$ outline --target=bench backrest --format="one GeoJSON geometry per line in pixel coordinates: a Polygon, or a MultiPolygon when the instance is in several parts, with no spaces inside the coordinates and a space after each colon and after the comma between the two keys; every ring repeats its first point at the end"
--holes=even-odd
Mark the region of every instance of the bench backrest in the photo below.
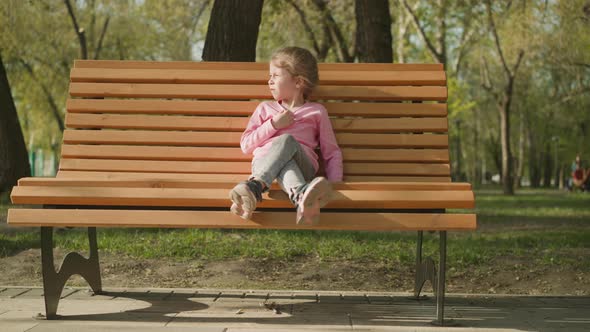
{"type": "MultiPolygon", "coordinates": [[[[58,177],[84,173],[99,174],[124,172],[141,173],[164,173],[168,175],[236,179],[249,174],[251,157],[240,152],[239,141],[251,114],[261,101],[273,99],[267,86],[269,63],[202,62],[170,62],[77,60],[72,69],[64,135],[58,177]]],[[[448,142],[447,97],[446,76],[441,64],[398,64],[320,63],[320,81],[311,98],[324,104],[331,118],[338,142],[343,152],[345,181],[425,181],[450,182],[450,172],[448,142]]]]}

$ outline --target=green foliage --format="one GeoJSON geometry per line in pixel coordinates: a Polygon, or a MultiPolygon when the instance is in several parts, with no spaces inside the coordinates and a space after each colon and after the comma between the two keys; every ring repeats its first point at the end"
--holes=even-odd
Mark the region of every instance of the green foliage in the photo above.
{"type": "MultiPolygon", "coordinates": [[[[517,74],[511,116],[512,152],[519,159],[520,138],[524,137],[522,164],[526,178],[530,168],[541,168],[539,172],[553,173],[542,161],[557,148],[558,165],[567,165],[577,151],[588,159],[590,155],[590,128],[590,34],[590,18],[583,9],[587,0],[555,1],[502,1],[492,1],[493,16],[507,66],[513,68],[518,52],[524,49],[525,55],[517,74]],[[551,139],[560,136],[557,146],[551,139]]],[[[492,36],[484,3],[476,0],[446,1],[446,10],[439,8],[437,2],[406,0],[414,10],[427,39],[440,51],[442,41],[446,51],[446,67],[449,90],[449,128],[452,154],[462,158],[459,171],[466,173],[468,181],[473,182],[477,171],[497,172],[499,125],[497,107],[498,99],[481,88],[485,71],[495,91],[501,92],[506,75],[492,36]],[[445,21],[446,35],[441,39],[441,18],[445,21]]],[[[0,51],[4,60],[27,146],[59,152],[62,134],[57,125],[57,118],[64,119],[69,73],[74,60],[81,57],[80,44],[64,2],[55,0],[24,1],[9,0],[0,2],[0,51]]],[[[72,1],[76,18],[86,37],[89,57],[103,59],[162,60],[200,60],[213,0],[124,1],[112,0],[72,1]],[[107,20],[108,24],[99,50],[101,36],[107,20]]],[[[314,42],[328,47],[324,62],[338,62],[338,45],[330,35],[325,14],[320,11],[313,0],[265,0],[257,45],[257,61],[267,61],[274,50],[285,45],[298,45],[315,51],[314,42]],[[312,31],[305,28],[303,16],[312,31]]],[[[406,62],[418,63],[435,61],[415,23],[399,0],[389,0],[395,59],[401,51],[406,62]]],[[[348,52],[353,50],[356,27],[353,0],[327,1],[327,13],[331,14],[348,52]]]]}

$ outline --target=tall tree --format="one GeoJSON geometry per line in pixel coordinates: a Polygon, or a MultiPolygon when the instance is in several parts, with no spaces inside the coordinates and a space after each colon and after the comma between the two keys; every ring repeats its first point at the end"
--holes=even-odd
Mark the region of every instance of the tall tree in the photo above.
{"type": "Polygon", "coordinates": [[[502,180],[503,192],[510,195],[514,194],[514,181],[513,158],[511,150],[510,135],[510,111],[513,100],[514,86],[517,72],[525,53],[523,49],[519,50],[514,66],[509,66],[501,45],[499,36],[493,16],[491,1],[487,0],[486,6],[488,17],[489,27],[491,31],[495,47],[501,62],[504,74],[505,81],[499,92],[493,87],[489,78],[481,85],[494,96],[497,102],[496,106],[500,117],[500,139],[502,151],[502,166],[501,170],[502,180]]]}
{"type": "Polygon", "coordinates": [[[205,61],[230,61],[253,62],[256,58],[256,46],[261,18],[263,0],[251,0],[247,1],[235,0],[215,0],[211,14],[206,37],[202,58],[205,61]]]}
{"type": "Polygon", "coordinates": [[[391,24],[391,18],[389,10],[389,0],[355,0],[355,10],[357,26],[356,33],[356,52],[358,56],[359,62],[368,62],[389,63],[393,62],[391,24]]]}
{"type": "Polygon", "coordinates": [[[11,190],[19,178],[30,176],[30,166],[26,147],[9,84],[2,58],[0,53],[0,193],[11,190]]]}

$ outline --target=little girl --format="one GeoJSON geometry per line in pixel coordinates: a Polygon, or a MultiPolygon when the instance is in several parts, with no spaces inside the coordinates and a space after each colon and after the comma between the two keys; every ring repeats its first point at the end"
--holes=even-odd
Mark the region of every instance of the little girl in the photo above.
{"type": "Polygon", "coordinates": [[[319,78],[316,58],[307,50],[297,47],[285,47],[273,53],[270,63],[270,76],[268,82],[274,100],[260,103],[255,110],[241,138],[240,146],[244,154],[253,154],[251,177],[246,181],[238,183],[231,191],[229,196],[233,203],[230,210],[245,219],[250,219],[257,203],[262,201],[262,193],[267,192],[275,178],[283,191],[287,193],[290,200],[297,209],[296,224],[318,224],[320,209],[328,203],[332,188],[330,182],[341,182],[343,176],[342,155],[338,145],[326,110],[322,104],[307,101],[319,78]],[[319,144],[324,162],[327,179],[323,177],[315,177],[318,170],[318,157],[314,150],[319,144]]]}

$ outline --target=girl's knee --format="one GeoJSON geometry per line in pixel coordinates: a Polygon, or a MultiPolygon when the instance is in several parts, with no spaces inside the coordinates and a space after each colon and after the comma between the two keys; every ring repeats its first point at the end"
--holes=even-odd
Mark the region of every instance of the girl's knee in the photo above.
{"type": "Polygon", "coordinates": [[[277,144],[282,144],[284,145],[296,142],[295,138],[290,134],[283,134],[276,138],[275,142],[279,143],[277,144]]]}

